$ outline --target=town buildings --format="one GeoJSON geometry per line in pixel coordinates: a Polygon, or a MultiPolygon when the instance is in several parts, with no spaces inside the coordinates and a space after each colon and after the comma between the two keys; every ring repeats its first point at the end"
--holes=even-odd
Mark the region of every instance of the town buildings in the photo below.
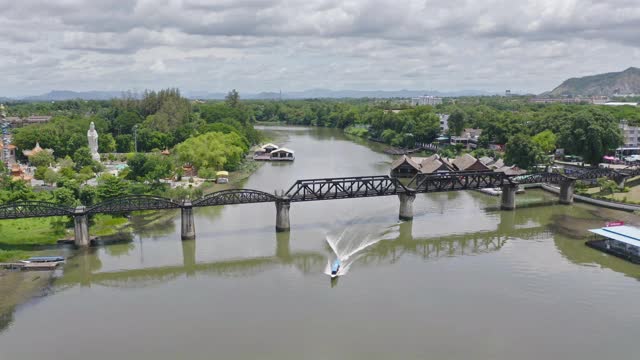
{"type": "Polygon", "coordinates": [[[468,149],[473,149],[477,148],[479,139],[482,133],[482,129],[465,128],[460,136],[455,136],[451,137],[450,142],[453,145],[458,144],[462,144],[468,149]]]}
{"type": "Polygon", "coordinates": [[[41,124],[49,122],[52,118],[52,116],[47,116],[33,115],[25,118],[15,117],[6,117],[7,121],[11,124],[12,127],[19,127],[36,124],[41,124]]]}
{"type": "Polygon", "coordinates": [[[434,106],[437,105],[442,104],[442,100],[443,101],[441,97],[429,96],[419,96],[421,97],[412,98],[411,101],[411,105],[415,106],[420,105],[430,105],[434,106]]]}
{"type": "Polygon", "coordinates": [[[640,140],[640,127],[634,126],[629,125],[626,120],[622,120],[619,125],[623,136],[624,142],[624,147],[638,147],[640,140]]]}
{"type": "Polygon", "coordinates": [[[16,146],[10,143],[7,147],[8,151],[5,152],[5,145],[1,143],[0,144],[0,151],[1,163],[6,165],[7,166],[11,165],[16,163],[16,158],[15,154],[16,146]]]}
{"type": "Polygon", "coordinates": [[[450,116],[449,114],[438,114],[440,123],[440,128],[441,134],[445,134],[448,132],[449,128],[448,124],[448,120],[450,116]]]}

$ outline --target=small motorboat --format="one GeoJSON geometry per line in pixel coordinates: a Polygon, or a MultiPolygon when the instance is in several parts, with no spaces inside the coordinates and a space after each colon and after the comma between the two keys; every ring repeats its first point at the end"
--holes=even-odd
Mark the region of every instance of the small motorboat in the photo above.
{"type": "Polygon", "coordinates": [[[58,256],[41,256],[39,257],[31,257],[26,260],[22,260],[23,263],[41,263],[64,262],[64,257],[58,256]]]}
{"type": "Polygon", "coordinates": [[[334,278],[338,276],[338,273],[340,269],[341,263],[339,259],[337,259],[332,263],[331,268],[331,277],[334,278]]]}

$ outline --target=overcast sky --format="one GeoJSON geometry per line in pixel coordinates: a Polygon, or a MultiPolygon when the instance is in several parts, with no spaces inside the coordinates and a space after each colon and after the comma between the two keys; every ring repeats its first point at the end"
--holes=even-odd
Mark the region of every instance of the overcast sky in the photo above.
{"type": "Polygon", "coordinates": [[[630,66],[640,66],[640,2],[636,0],[306,0],[149,0],[132,1],[112,0],[0,0],[0,96],[16,96],[40,94],[54,89],[77,90],[141,90],[147,88],[178,87],[185,91],[226,91],[234,87],[243,92],[303,90],[313,88],[379,90],[418,89],[456,90],[471,89],[495,91],[540,92],[549,90],[568,77],[623,70],[630,66]]]}

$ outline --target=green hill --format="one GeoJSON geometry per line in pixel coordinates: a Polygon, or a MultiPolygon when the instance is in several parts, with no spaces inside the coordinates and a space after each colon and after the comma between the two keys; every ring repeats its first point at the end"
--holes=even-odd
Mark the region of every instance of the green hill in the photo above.
{"type": "Polygon", "coordinates": [[[612,96],[618,94],[640,94],[640,68],[631,67],[621,72],[614,72],[576,78],[572,78],[565,81],[559,86],[547,94],[554,97],[563,96],[594,96],[601,95],[612,96]]]}

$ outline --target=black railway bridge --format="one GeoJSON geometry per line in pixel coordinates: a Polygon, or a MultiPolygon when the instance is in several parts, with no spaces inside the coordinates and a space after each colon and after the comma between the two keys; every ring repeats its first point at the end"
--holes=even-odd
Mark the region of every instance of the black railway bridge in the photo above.
{"type": "MultiPolygon", "coordinates": [[[[573,191],[576,179],[555,173],[537,173],[519,176],[511,176],[496,172],[451,172],[435,174],[418,174],[405,185],[399,179],[387,176],[365,176],[298,180],[286,191],[271,193],[248,189],[234,189],[210,193],[199,199],[178,201],[163,197],[140,195],[133,195],[113,198],[91,206],[83,206],[71,207],[49,202],[28,201],[0,204],[0,219],[12,219],[38,217],[69,216],[74,218],[75,244],[79,246],[90,246],[88,216],[101,213],[112,214],[126,213],[134,211],[176,209],[181,209],[181,236],[183,240],[195,238],[195,229],[193,208],[212,206],[274,202],[276,209],[276,231],[281,232],[290,230],[289,209],[292,202],[318,201],[383,196],[398,196],[400,201],[399,218],[403,220],[411,220],[413,216],[413,203],[417,193],[456,191],[489,188],[502,188],[501,208],[505,210],[515,210],[515,193],[519,184],[552,183],[560,185],[560,203],[569,204],[573,202],[573,191]]],[[[615,178],[619,173],[599,171],[595,173],[584,172],[578,178],[589,179],[605,176],[615,178]]]]}

